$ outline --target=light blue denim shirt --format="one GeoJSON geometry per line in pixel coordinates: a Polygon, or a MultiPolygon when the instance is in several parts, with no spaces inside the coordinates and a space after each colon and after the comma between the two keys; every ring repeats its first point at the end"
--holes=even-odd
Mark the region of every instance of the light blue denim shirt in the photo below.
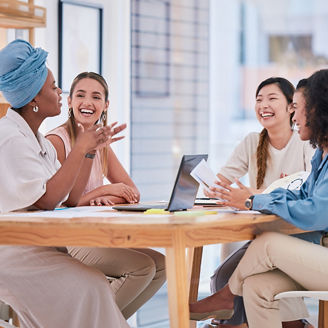
{"type": "Polygon", "coordinates": [[[294,225],[304,230],[311,230],[316,232],[306,234],[309,238],[302,238],[319,244],[322,232],[328,231],[328,155],[321,161],[322,150],[317,149],[312,159],[312,170],[307,180],[302,186],[300,190],[290,190],[278,188],[268,194],[260,194],[254,196],[252,209],[265,213],[275,214],[294,225]]]}

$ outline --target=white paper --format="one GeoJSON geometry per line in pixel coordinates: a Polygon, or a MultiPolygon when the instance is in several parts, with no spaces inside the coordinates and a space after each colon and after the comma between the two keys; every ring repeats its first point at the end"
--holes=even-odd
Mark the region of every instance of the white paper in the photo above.
{"type": "Polygon", "coordinates": [[[214,183],[217,179],[216,175],[214,173],[208,165],[208,164],[203,158],[198,165],[191,171],[190,175],[201,185],[206,189],[209,191],[209,188],[213,186],[217,187],[218,186],[214,183]]]}
{"type": "Polygon", "coordinates": [[[5,216],[16,217],[38,217],[59,218],[70,218],[88,216],[98,216],[98,213],[104,212],[104,214],[100,216],[107,216],[106,210],[111,210],[111,207],[105,206],[83,206],[79,207],[61,207],[54,210],[34,211],[26,211],[22,212],[16,211],[7,213],[0,215],[0,218],[5,216]]]}
{"type": "Polygon", "coordinates": [[[306,180],[311,172],[304,171],[300,171],[282,178],[275,181],[266,188],[262,193],[265,194],[269,193],[275,189],[278,188],[282,188],[292,190],[299,190],[301,186],[306,180]]]}

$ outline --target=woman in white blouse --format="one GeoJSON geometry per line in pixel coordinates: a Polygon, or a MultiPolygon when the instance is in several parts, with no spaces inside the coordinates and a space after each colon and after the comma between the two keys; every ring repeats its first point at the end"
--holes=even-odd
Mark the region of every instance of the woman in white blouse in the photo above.
{"type": "MultiPolygon", "coordinates": [[[[0,89],[11,106],[6,116],[0,120],[0,184],[2,190],[0,200],[0,213],[22,209],[53,209],[65,201],[78,176],[84,158],[95,149],[111,142],[110,128],[95,126],[79,134],[75,145],[62,167],[57,160],[55,149],[37,130],[45,118],[59,115],[61,108],[61,90],[57,87],[52,73],[45,65],[47,53],[40,48],[33,48],[27,41],[15,40],[0,51],[0,89]]],[[[54,248],[29,246],[0,246],[0,299],[12,306],[17,313],[22,328],[39,327],[56,328],[60,327],[81,328],[99,327],[128,328],[127,324],[116,304],[114,295],[104,275],[54,248]]]]}

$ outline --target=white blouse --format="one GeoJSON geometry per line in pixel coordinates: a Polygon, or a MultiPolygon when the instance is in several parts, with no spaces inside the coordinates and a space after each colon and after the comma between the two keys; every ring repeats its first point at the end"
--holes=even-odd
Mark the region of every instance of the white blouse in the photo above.
{"type": "Polygon", "coordinates": [[[0,119],[0,213],[21,209],[32,208],[34,203],[46,192],[46,186],[47,182],[56,172],[61,167],[60,163],[57,159],[56,151],[52,144],[39,132],[35,135],[25,120],[17,113],[13,109],[8,109],[6,116],[0,119]]]}
{"type": "MultiPolygon", "coordinates": [[[[292,136],[287,144],[284,148],[279,150],[275,148],[270,144],[268,149],[269,155],[267,162],[267,168],[262,188],[266,188],[268,186],[274,181],[280,178],[281,173],[290,175],[299,171],[311,171],[311,160],[315,151],[308,141],[302,141],[297,132],[293,132],[292,136]]],[[[259,140],[259,133],[253,132],[246,136],[234,150],[224,167],[218,172],[228,179],[233,182],[235,178],[240,178],[248,173],[249,177],[249,184],[251,188],[256,188],[257,165],[256,156],[256,152],[259,140]]]]}

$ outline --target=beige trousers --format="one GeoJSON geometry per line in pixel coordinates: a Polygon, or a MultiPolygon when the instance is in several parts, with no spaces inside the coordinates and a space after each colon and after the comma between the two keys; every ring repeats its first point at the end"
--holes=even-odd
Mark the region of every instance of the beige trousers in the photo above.
{"type": "Polygon", "coordinates": [[[250,328],[273,328],[282,327],[280,314],[279,310],[280,302],[274,300],[274,296],[280,292],[292,290],[328,290],[328,249],[322,246],[318,245],[293,237],[273,232],[263,233],[251,243],[229,281],[229,287],[234,294],[243,296],[248,322],[250,328]]]}
{"type": "Polygon", "coordinates": [[[105,276],[99,271],[83,264],[79,261],[53,248],[28,246],[0,246],[0,298],[13,307],[19,317],[21,328],[57,328],[61,327],[78,328],[129,328],[116,304],[114,294],[105,276]]]}
{"type": "Polygon", "coordinates": [[[71,256],[79,260],[83,263],[89,266],[97,269],[104,273],[106,276],[116,278],[111,284],[111,287],[116,296],[116,302],[122,313],[125,318],[129,318],[134,313],[147,301],[155,294],[165,281],[165,256],[157,251],[150,249],[103,248],[67,247],[68,251],[71,256]]]}

